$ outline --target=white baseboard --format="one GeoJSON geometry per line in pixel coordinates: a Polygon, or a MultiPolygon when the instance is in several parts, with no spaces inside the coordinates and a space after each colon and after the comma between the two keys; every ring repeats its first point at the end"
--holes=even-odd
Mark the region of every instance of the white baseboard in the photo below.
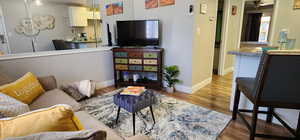
{"type": "Polygon", "coordinates": [[[192,92],[192,88],[187,86],[181,85],[176,85],[175,88],[176,90],[181,92],[191,94],[192,92]]]}
{"type": "Polygon", "coordinates": [[[212,77],[211,77],[207,79],[193,86],[192,85],[192,89],[191,93],[194,93],[207,85],[211,83],[212,79],[212,77]]]}
{"type": "Polygon", "coordinates": [[[96,83],[96,89],[99,89],[107,87],[114,85],[114,80],[107,80],[109,81],[97,82],[96,83]]]}
{"type": "Polygon", "coordinates": [[[234,67],[231,67],[227,68],[223,71],[222,76],[223,76],[230,73],[234,71],[234,67]]]}

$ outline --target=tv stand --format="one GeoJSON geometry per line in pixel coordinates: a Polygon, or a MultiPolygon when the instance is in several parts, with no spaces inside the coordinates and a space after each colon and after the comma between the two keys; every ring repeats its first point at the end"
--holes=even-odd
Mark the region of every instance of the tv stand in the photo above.
{"type": "Polygon", "coordinates": [[[162,85],[163,77],[163,50],[162,48],[134,47],[121,47],[112,49],[113,53],[114,71],[114,79],[116,87],[137,86],[144,86],[147,88],[156,89],[160,89],[164,86],[162,85]]]}

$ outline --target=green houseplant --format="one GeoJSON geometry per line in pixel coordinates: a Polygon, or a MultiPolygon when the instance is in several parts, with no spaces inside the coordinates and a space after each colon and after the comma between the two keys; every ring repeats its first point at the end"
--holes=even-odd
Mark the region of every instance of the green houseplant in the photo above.
{"type": "Polygon", "coordinates": [[[179,83],[181,81],[178,78],[178,77],[180,73],[178,66],[174,65],[172,66],[168,66],[164,68],[164,79],[167,83],[167,87],[166,89],[168,93],[172,93],[174,92],[174,88],[175,84],[179,83]]]}

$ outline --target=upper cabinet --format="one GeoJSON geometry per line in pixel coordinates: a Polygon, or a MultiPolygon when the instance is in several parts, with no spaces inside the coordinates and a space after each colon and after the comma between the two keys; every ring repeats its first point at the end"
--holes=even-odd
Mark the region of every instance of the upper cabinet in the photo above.
{"type": "Polygon", "coordinates": [[[70,26],[75,27],[84,27],[88,26],[88,11],[86,7],[69,7],[69,14],[70,26]]]}
{"type": "Polygon", "coordinates": [[[88,19],[99,20],[101,19],[100,12],[98,11],[92,12],[94,11],[88,11],[88,18],[87,16],[88,19]]]}

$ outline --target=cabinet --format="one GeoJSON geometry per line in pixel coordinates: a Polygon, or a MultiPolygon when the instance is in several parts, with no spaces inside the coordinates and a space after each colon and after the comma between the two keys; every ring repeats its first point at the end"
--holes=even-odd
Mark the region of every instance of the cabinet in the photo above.
{"type": "Polygon", "coordinates": [[[114,70],[115,84],[116,87],[135,86],[144,86],[147,88],[160,89],[164,86],[162,84],[163,78],[162,80],[163,66],[163,50],[161,47],[160,49],[154,48],[115,48],[111,51],[113,51],[114,70]],[[138,80],[136,81],[133,80],[134,75],[138,75],[138,80]],[[129,77],[125,79],[124,75],[126,75],[125,77],[129,77]]]}
{"type": "Polygon", "coordinates": [[[95,13],[92,11],[88,11],[87,14],[87,19],[96,20],[100,20],[101,19],[100,12],[99,11],[95,11],[95,13]]]}
{"type": "Polygon", "coordinates": [[[83,7],[69,7],[69,14],[70,26],[73,27],[84,27],[88,26],[88,13],[87,8],[83,7]]]}

